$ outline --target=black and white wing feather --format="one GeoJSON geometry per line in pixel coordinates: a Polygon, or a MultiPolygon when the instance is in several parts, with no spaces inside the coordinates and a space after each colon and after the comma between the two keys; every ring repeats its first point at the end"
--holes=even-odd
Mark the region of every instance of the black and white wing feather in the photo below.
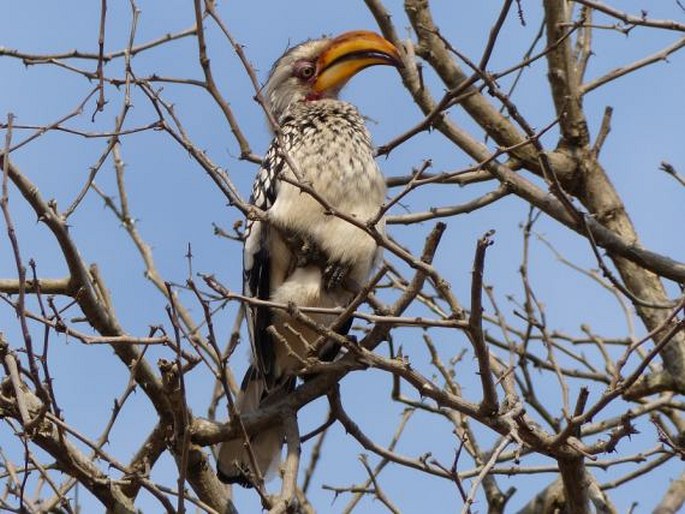
{"type": "MultiPolygon", "coordinates": [[[[250,220],[247,224],[243,256],[243,290],[245,295],[262,300],[270,300],[271,267],[271,258],[268,241],[269,227],[264,221],[250,220]]],[[[269,382],[272,377],[274,354],[272,337],[267,330],[271,322],[271,311],[268,307],[252,305],[246,308],[249,333],[255,359],[256,371],[269,382]]],[[[267,211],[274,203],[279,190],[279,176],[282,170],[284,160],[280,154],[275,140],[267,152],[253,185],[250,203],[263,211],[267,211]]]]}

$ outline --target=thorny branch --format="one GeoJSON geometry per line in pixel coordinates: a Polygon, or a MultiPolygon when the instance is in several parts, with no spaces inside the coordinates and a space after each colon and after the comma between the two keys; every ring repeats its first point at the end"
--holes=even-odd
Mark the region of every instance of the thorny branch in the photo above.
{"type": "MultiPolygon", "coordinates": [[[[134,512],[150,500],[162,512],[236,512],[231,491],[217,481],[209,446],[238,435],[246,439],[278,418],[286,422],[285,457],[277,487],[258,479],[257,498],[271,512],[311,512],[332,494],[353,494],[344,512],[362,509],[372,499],[392,513],[418,509],[401,505],[403,481],[391,481],[388,466],[413,479],[448,481],[466,513],[477,507],[500,514],[511,497],[526,505],[520,512],[561,510],[619,512],[610,499],[613,490],[664,469],[667,462],[683,456],[685,351],[684,304],[685,264],[662,245],[642,244],[613,179],[609,147],[620,123],[620,98],[596,114],[587,100],[639,73],[651,73],[664,87],[676,82],[662,63],[675,62],[685,45],[677,9],[672,19],[657,19],[648,12],[625,13],[616,2],[544,0],[540,7],[504,0],[483,32],[483,45],[474,58],[428,0],[405,0],[403,12],[375,0],[365,2],[383,34],[403,53],[402,83],[421,113],[378,148],[391,192],[384,207],[369,225],[332,207],[309,183],[292,182],[327,211],[368,233],[384,251],[385,261],[349,305],[316,309],[251,298],[239,293],[239,246],[245,227],[203,218],[193,229],[182,271],[173,271],[164,252],[165,224],[153,225],[151,212],[174,206],[165,223],[182,232],[186,205],[160,186],[175,177],[176,169],[147,170],[160,187],[141,194],[140,155],[174,153],[192,181],[208,177],[213,193],[190,206],[204,217],[206,206],[228,202],[228,217],[266,219],[245,200],[243,163],[259,163],[256,131],[245,122],[260,109],[242,101],[239,79],[249,83],[278,138],[282,136],[261,95],[262,82],[252,63],[256,45],[238,38],[232,7],[194,0],[186,30],[171,29],[139,43],[139,19],[149,19],[133,0],[127,26],[113,16],[114,4],[101,0],[92,21],[91,45],[68,51],[0,48],[0,65],[13,61],[56,76],[55,91],[65,75],[84,86],[68,94],[69,108],[47,123],[3,112],[2,189],[0,200],[10,263],[0,277],[0,308],[12,322],[0,327],[0,414],[3,448],[0,454],[0,510],[20,512],[80,511],[79,486],[110,512],[134,512]],[[222,422],[221,405],[233,413],[234,373],[241,367],[242,311],[249,304],[284,310],[320,336],[303,364],[309,377],[293,393],[253,413],[222,422]],[[99,386],[117,373],[122,382],[109,399],[91,383],[78,386],[112,407],[89,434],[64,388],[65,372],[58,355],[94,355],[107,344],[121,363],[108,365],[99,386]],[[523,206],[530,214],[522,226],[521,285],[512,293],[503,262],[517,262],[519,248],[498,227],[498,243],[484,260],[493,233],[473,242],[463,234],[466,223],[481,232],[510,205],[523,206]],[[237,154],[233,161],[202,135],[180,90],[202,93],[203,109],[212,108],[237,154]],[[665,34],[656,50],[619,61],[594,52],[599,40],[636,33],[665,34]],[[531,111],[522,86],[543,66],[550,111],[531,111]],[[57,136],[66,149],[51,159],[66,190],[45,181],[44,166],[26,157],[41,152],[57,136]],[[531,499],[500,484],[528,474],[556,476],[531,499]],[[614,307],[576,318],[586,302],[594,305],[595,291],[608,292],[624,328],[606,328],[614,307]],[[89,221],[112,216],[126,238],[122,244],[112,226],[98,225],[112,245],[93,249],[89,221]],[[332,339],[345,349],[334,362],[319,362],[316,349],[332,339]],[[357,469],[354,486],[335,486],[340,458],[357,469]],[[515,24],[515,39],[530,36],[519,59],[503,57],[515,24]],[[331,412],[309,429],[311,406],[326,396],[331,412]],[[180,47],[193,56],[191,77],[173,67],[180,47]],[[541,278],[548,254],[536,250],[548,246],[563,272],[541,278]],[[132,457],[120,449],[120,432],[131,432],[137,450],[132,457]],[[112,254],[130,266],[123,279],[110,271],[112,254]],[[218,235],[211,250],[195,241],[211,226],[218,235]],[[176,464],[172,479],[158,477],[166,453],[176,464]],[[194,415],[201,395],[210,400],[209,420],[194,415]],[[313,322],[312,313],[332,314],[338,320],[328,327],[313,322]],[[551,223],[555,231],[531,239],[533,224],[551,223]],[[359,412],[362,407],[381,416],[382,433],[359,412]],[[580,298],[572,296],[566,275],[585,287],[580,298]],[[408,154],[418,141],[431,141],[428,153],[408,154]],[[347,319],[355,321],[352,338],[337,332],[347,319]],[[447,149],[449,168],[438,166],[439,144],[447,149]],[[115,47],[120,26],[129,29],[125,47],[115,47]],[[33,241],[47,237],[54,246],[43,254],[33,241]],[[362,395],[351,394],[356,380],[370,380],[362,395]],[[477,245],[468,281],[469,259],[460,250],[477,245]],[[136,299],[123,299],[117,282],[125,282],[136,299]],[[86,169],[72,157],[83,153],[92,157],[86,169]],[[566,241],[583,241],[572,257],[566,241]],[[239,63],[224,81],[224,63],[239,63]],[[223,256],[219,264],[205,264],[212,253],[223,256]],[[104,203],[104,214],[93,210],[93,200],[104,203]],[[146,282],[161,303],[148,300],[146,282]],[[557,327],[559,305],[568,317],[557,327]],[[311,460],[309,439],[319,433],[311,460]],[[597,135],[592,137],[592,120],[601,120],[597,135]],[[396,27],[412,26],[404,40],[396,27]],[[26,224],[27,207],[38,225],[26,224]],[[400,416],[380,412],[390,404],[400,416]],[[137,280],[135,266],[144,268],[144,278],[137,280]],[[130,321],[142,310],[145,322],[130,321]],[[311,463],[303,480],[302,461],[311,463]],[[597,467],[608,476],[599,484],[597,467]]],[[[685,502],[684,476],[666,477],[655,512],[676,512],[685,502]]],[[[682,185],[679,163],[665,151],[654,166],[682,185]]],[[[675,239],[679,226],[663,218],[663,231],[675,239]]]]}

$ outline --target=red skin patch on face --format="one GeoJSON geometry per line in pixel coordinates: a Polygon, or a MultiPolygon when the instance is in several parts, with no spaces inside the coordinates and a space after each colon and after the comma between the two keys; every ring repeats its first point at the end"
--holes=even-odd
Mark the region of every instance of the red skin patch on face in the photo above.
{"type": "Polygon", "coordinates": [[[323,98],[323,93],[311,92],[305,97],[305,101],[314,101],[319,100],[323,98]]]}

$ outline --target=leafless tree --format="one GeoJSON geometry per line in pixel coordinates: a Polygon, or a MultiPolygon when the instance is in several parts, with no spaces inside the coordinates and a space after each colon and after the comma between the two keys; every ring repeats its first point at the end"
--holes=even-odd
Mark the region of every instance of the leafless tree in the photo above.
{"type": "MultiPolygon", "coordinates": [[[[111,18],[112,1],[101,0],[94,48],[38,53],[0,46],[0,64],[21,63],[75,104],[51,121],[18,119],[3,111],[2,171],[3,265],[1,274],[0,509],[10,512],[78,512],[86,494],[112,513],[153,512],[237,512],[257,503],[270,512],[368,511],[369,502],[391,512],[407,511],[399,490],[433,491],[446,512],[503,512],[515,503],[519,512],[618,512],[616,498],[628,499],[661,514],[675,512],[685,503],[685,434],[684,263],[667,251],[643,245],[614,182],[621,171],[609,169],[601,149],[611,139],[612,105],[596,112],[587,98],[645,73],[671,90],[682,91],[683,5],[675,0],[662,20],[646,10],[624,13],[620,2],[543,0],[539,6],[504,0],[483,33],[488,37],[477,53],[460,43],[426,0],[405,0],[404,6],[364,0],[381,33],[401,50],[406,104],[393,107],[417,113],[414,126],[394,127],[395,136],[377,149],[388,175],[388,236],[367,228],[384,249],[384,262],[352,304],[338,314],[355,316],[355,339],[313,324],[322,337],[336,339],[344,350],[335,362],[306,361],[312,378],[256,414],[228,417],[247,346],[240,306],[254,300],[240,295],[240,246],[244,216],[261,216],[246,203],[246,187],[259,163],[265,129],[244,129],[247,113],[233,110],[239,95],[257,96],[249,116],[259,113],[260,83],[250,51],[227,22],[233,5],[196,0],[190,28],[146,39],[139,35],[140,6],[129,0],[127,17],[111,18]],[[219,482],[214,471],[214,445],[234,435],[246,437],[280,418],[288,420],[282,476],[241,496],[219,482]],[[204,232],[221,212],[210,247],[188,246],[182,273],[167,271],[169,256],[156,251],[173,224],[192,209],[204,232]],[[174,199],[164,198],[125,171],[141,159],[140,144],[147,155],[173,153],[186,176],[174,199]],[[239,159],[208,149],[198,127],[189,128],[179,90],[198,92],[217,132],[230,132],[239,159]],[[223,82],[214,56],[230,54],[242,67],[239,80],[252,86],[248,93],[223,82]],[[520,28],[529,51],[512,59],[500,56],[514,27],[520,28]],[[437,170],[424,149],[461,156],[469,164],[437,170]],[[204,205],[187,205],[183,189],[199,183],[211,193],[204,205]],[[166,75],[162,63],[175,60],[179,47],[192,77],[166,75]],[[489,231],[494,207],[500,216],[522,215],[507,233],[489,231]],[[550,109],[531,118],[529,76],[543,86],[535,93],[550,109]],[[352,485],[335,482],[342,454],[357,474],[352,485]],[[593,49],[597,40],[619,50],[627,57],[619,62],[593,49]],[[663,45],[658,51],[626,46],[642,34],[663,45]],[[138,224],[136,208],[150,203],[163,214],[138,224]],[[110,416],[85,416],[88,401],[109,406],[110,416]],[[105,231],[113,244],[105,249],[88,243],[95,231],[105,231]],[[112,26],[129,34],[118,51],[109,39],[112,26]],[[23,165],[48,147],[51,137],[63,150],[23,165]],[[467,239],[451,228],[464,222],[482,236],[467,239]],[[656,473],[663,487],[646,495],[644,483],[656,473]],[[583,307],[604,294],[601,313],[583,307]],[[563,327],[548,312],[565,311],[563,327]],[[132,319],[143,310],[150,327],[132,319]],[[364,408],[378,411],[379,420],[363,414],[364,408]],[[119,446],[125,440],[136,440],[137,448],[119,446]],[[506,276],[518,289],[497,283],[506,276]],[[109,270],[114,259],[122,273],[109,270]]],[[[644,182],[669,182],[682,196],[685,180],[670,156],[684,151],[664,146],[664,162],[644,182]]],[[[662,216],[661,230],[682,247],[682,216],[662,216]]],[[[657,92],[645,91],[641,98],[615,99],[648,108],[657,92]]],[[[309,310],[290,305],[274,305],[309,323],[309,310]]],[[[170,180],[179,170],[153,170],[156,182],[170,180]]],[[[638,135],[620,144],[639,147],[638,135]]]]}

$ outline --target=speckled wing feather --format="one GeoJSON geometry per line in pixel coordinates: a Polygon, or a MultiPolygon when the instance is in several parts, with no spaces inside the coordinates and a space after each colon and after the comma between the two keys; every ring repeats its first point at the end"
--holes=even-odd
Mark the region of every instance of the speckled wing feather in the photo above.
{"type": "MultiPolygon", "coordinates": [[[[268,234],[269,228],[264,222],[257,220],[250,220],[247,225],[243,256],[243,289],[246,296],[268,301],[270,297],[270,277],[271,257],[268,250],[268,234]]],[[[263,306],[248,306],[246,309],[250,338],[258,371],[265,379],[271,378],[274,358],[272,336],[266,331],[271,322],[271,310],[263,306]]],[[[284,160],[279,153],[276,139],[274,140],[266,155],[254,181],[250,203],[266,212],[273,204],[278,193],[279,183],[278,177],[281,172],[284,160]]]]}

